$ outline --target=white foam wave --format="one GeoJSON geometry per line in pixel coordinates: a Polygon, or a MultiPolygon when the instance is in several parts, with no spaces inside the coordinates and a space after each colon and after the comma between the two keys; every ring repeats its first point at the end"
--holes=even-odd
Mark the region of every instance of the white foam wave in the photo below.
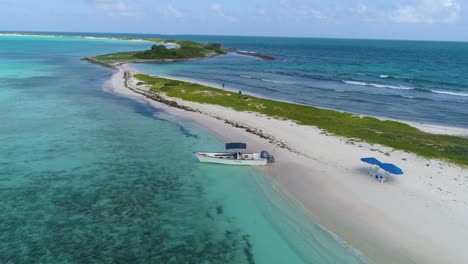
{"type": "Polygon", "coordinates": [[[368,84],[364,82],[350,81],[345,81],[347,80],[343,81],[343,83],[349,84],[362,86],[366,86],[368,84]]]}
{"type": "Polygon", "coordinates": [[[440,94],[444,94],[448,95],[459,96],[468,97],[468,93],[451,92],[447,91],[431,90],[432,92],[440,94]]]}
{"type": "Polygon", "coordinates": [[[410,90],[414,89],[414,88],[403,86],[397,86],[389,85],[377,84],[369,83],[354,81],[342,81],[343,83],[355,85],[364,86],[369,86],[379,88],[397,89],[400,90],[410,90]]]}
{"type": "Polygon", "coordinates": [[[61,37],[58,35],[49,35],[33,34],[28,34],[12,33],[0,33],[0,36],[6,36],[13,37],[11,36],[18,37],[61,37]]]}
{"type": "Polygon", "coordinates": [[[388,78],[391,76],[387,75],[381,75],[378,77],[383,78],[388,78]]]}
{"type": "Polygon", "coordinates": [[[406,90],[410,90],[414,89],[414,88],[403,86],[397,86],[387,85],[373,84],[369,84],[369,86],[371,86],[379,88],[386,88],[393,89],[406,90]]]}
{"type": "Polygon", "coordinates": [[[240,77],[249,78],[254,78],[252,76],[248,75],[239,75],[240,77]]]}
{"type": "MultiPolygon", "coordinates": [[[[96,40],[118,40],[117,38],[109,37],[100,37],[86,36],[82,36],[81,38],[85,39],[96,40]]],[[[80,38],[80,37],[79,35],[78,38],[80,38]]],[[[73,35],[72,37],[74,37],[73,35]]]]}
{"type": "Polygon", "coordinates": [[[253,51],[239,50],[239,52],[252,54],[256,54],[257,53],[253,51]]]}
{"type": "Polygon", "coordinates": [[[262,81],[274,83],[281,84],[291,84],[293,83],[279,81],[275,80],[267,79],[261,79],[262,81]]]}

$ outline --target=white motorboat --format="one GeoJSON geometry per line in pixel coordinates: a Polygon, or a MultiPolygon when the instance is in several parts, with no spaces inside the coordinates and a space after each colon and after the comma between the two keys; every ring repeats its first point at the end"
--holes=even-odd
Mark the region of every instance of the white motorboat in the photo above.
{"type": "Polygon", "coordinates": [[[235,149],[235,152],[194,152],[200,162],[209,163],[214,163],[230,165],[236,165],[259,166],[266,165],[270,163],[274,162],[274,157],[266,151],[262,151],[261,153],[243,153],[237,150],[242,149],[246,149],[246,143],[226,143],[226,150],[235,149]]]}

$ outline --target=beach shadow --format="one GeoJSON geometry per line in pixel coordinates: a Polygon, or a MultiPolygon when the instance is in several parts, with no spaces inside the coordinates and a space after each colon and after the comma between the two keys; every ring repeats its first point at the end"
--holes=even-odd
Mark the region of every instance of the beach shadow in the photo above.
{"type": "MultiPolygon", "coordinates": [[[[370,180],[378,181],[376,178],[369,174],[370,170],[370,166],[359,166],[361,167],[357,167],[353,170],[356,172],[363,175],[363,176],[367,176],[370,180]]],[[[397,179],[395,179],[399,176],[395,176],[390,174],[391,175],[387,175],[387,177],[384,183],[392,183],[397,181],[397,179]]],[[[381,170],[379,170],[379,173],[381,174],[385,173],[381,170]]]]}
{"type": "Polygon", "coordinates": [[[148,104],[143,104],[136,102],[131,102],[131,106],[133,107],[135,113],[139,114],[157,121],[170,123],[171,124],[177,127],[179,130],[184,136],[193,138],[198,139],[198,135],[191,133],[187,128],[180,124],[176,122],[165,119],[158,116],[158,114],[162,112],[160,109],[155,108],[148,104]]]}
{"type": "Polygon", "coordinates": [[[365,175],[370,177],[369,173],[370,169],[369,166],[365,167],[367,166],[363,166],[355,168],[355,171],[360,173],[361,174],[365,175]]]}

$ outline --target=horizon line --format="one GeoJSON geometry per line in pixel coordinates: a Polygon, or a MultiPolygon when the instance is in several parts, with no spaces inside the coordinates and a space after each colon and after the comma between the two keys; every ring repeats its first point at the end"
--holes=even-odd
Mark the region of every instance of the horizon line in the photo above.
{"type": "MultiPolygon", "coordinates": [[[[220,37],[247,37],[270,38],[280,38],[303,39],[319,39],[352,40],[362,40],[385,41],[406,41],[429,42],[440,42],[463,43],[468,43],[468,40],[447,40],[425,39],[401,39],[397,38],[393,39],[389,38],[371,38],[349,37],[330,37],[308,36],[282,36],[260,35],[241,35],[221,34],[217,35],[213,34],[201,34],[179,33],[172,34],[170,33],[149,33],[111,32],[96,32],[74,31],[26,31],[22,30],[18,31],[8,30],[0,30],[0,34],[3,33],[15,34],[42,33],[47,33],[42,35],[48,35],[48,33],[67,33],[76,34],[80,33],[85,34],[107,34],[132,35],[151,35],[174,36],[197,36],[220,37]]],[[[81,35],[73,35],[76,36],[83,36],[81,35]]]]}

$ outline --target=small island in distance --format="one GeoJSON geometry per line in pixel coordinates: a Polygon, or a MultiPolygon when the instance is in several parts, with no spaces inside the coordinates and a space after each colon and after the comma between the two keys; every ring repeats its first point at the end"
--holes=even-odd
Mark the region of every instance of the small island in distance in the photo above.
{"type": "MultiPolygon", "coordinates": [[[[185,40],[169,40],[158,38],[149,38],[143,40],[158,43],[151,47],[151,49],[143,51],[135,51],[107,54],[84,58],[85,60],[105,66],[114,66],[125,63],[140,63],[163,62],[181,61],[186,60],[206,58],[213,57],[230,53],[235,53],[241,55],[255,57],[264,60],[274,60],[274,57],[262,54],[251,52],[241,51],[231,48],[223,48],[221,44],[215,43],[203,43],[185,40]]],[[[123,38],[126,40],[137,40],[139,39],[127,38],[123,38]]]]}

